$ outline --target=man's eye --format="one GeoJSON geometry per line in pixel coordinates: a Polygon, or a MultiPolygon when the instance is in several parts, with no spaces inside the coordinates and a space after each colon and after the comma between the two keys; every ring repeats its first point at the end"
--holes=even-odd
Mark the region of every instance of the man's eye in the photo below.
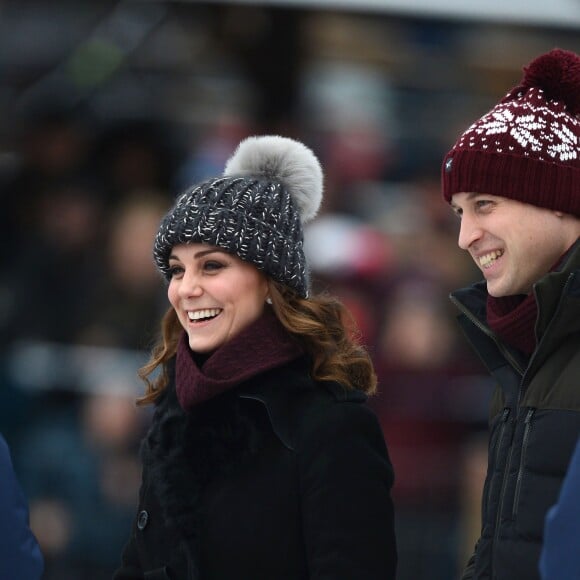
{"type": "Polygon", "coordinates": [[[477,200],[475,206],[479,209],[483,209],[485,208],[491,203],[490,200],[486,200],[482,199],[483,200],[477,200]]]}

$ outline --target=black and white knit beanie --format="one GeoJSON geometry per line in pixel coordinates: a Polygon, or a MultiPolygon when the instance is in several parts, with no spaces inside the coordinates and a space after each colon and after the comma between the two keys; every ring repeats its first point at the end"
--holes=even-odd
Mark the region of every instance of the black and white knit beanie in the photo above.
{"type": "Polygon", "coordinates": [[[189,243],[203,243],[218,247],[254,265],[275,280],[295,290],[304,298],[309,294],[309,274],[303,249],[303,225],[315,217],[322,200],[323,180],[322,169],[314,153],[303,144],[292,139],[278,136],[259,136],[244,139],[227,163],[223,176],[210,179],[188,190],[179,196],[175,204],[162,221],[154,243],[154,259],[159,270],[169,279],[169,256],[174,245],[189,243]]]}

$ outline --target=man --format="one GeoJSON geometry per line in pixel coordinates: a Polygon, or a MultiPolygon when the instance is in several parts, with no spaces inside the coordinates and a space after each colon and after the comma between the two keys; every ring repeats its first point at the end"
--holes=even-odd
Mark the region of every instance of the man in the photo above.
{"type": "Polygon", "coordinates": [[[27,505],[13,469],[9,448],[1,434],[0,437],[0,576],[0,580],[37,580],[41,578],[43,571],[43,558],[36,540],[29,527],[27,505]]]}
{"type": "Polygon", "coordinates": [[[539,579],[538,564],[547,509],[557,501],[561,484],[580,431],[580,56],[556,48],[527,65],[521,84],[510,91],[496,106],[464,132],[444,159],[442,170],[442,193],[460,219],[459,247],[469,252],[486,280],[450,295],[460,311],[459,321],[467,337],[497,383],[490,410],[490,443],[487,475],[483,491],[481,535],[465,571],[463,579],[528,580],[539,579]]]}

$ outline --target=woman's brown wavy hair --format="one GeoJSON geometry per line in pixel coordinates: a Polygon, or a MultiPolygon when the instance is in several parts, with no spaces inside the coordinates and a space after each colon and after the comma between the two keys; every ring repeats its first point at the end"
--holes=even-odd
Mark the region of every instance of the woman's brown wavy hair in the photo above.
{"type": "MultiPolygon", "coordinates": [[[[288,332],[296,337],[312,360],[311,376],[317,381],[335,381],[350,389],[358,389],[368,394],[372,394],[376,391],[377,379],[369,354],[359,342],[358,338],[352,330],[354,322],[350,313],[337,298],[323,294],[304,299],[286,286],[270,280],[269,285],[272,307],[278,319],[288,332]]],[[[150,359],[139,371],[139,376],[146,384],[146,393],[136,401],[138,405],[152,404],[168,384],[168,363],[175,356],[179,340],[183,330],[174,309],[170,308],[162,319],[160,340],[154,348],[150,359]],[[150,375],[160,367],[161,372],[151,381],[150,375]]]]}

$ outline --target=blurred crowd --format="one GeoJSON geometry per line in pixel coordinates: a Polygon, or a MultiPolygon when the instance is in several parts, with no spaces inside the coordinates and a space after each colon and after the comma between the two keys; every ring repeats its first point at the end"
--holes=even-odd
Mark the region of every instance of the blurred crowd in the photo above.
{"type": "Polygon", "coordinates": [[[16,160],[5,167],[2,176],[2,269],[0,275],[0,333],[2,344],[0,411],[2,430],[11,445],[20,480],[30,501],[31,525],[46,558],[46,578],[109,578],[119,558],[135,506],[140,478],[138,447],[149,415],[136,412],[133,400],[140,391],[135,374],[152,340],[156,321],[165,308],[162,286],[151,263],[151,240],[169,201],[172,158],[164,148],[159,128],[149,121],[99,128],[82,111],[57,94],[27,108],[15,135],[16,160]]]}
{"type": "MultiPolygon", "coordinates": [[[[18,472],[30,502],[31,524],[46,557],[47,579],[107,579],[117,563],[135,509],[139,480],[138,447],[151,413],[134,407],[134,400],[141,388],[136,373],[156,335],[158,321],[167,306],[164,284],[152,265],[151,243],[162,215],[182,186],[216,173],[243,134],[252,134],[253,128],[227,119],[203,134],[192,151],[178,145],[170,127],[149,119],[134,120],[101,127],[56,97],[29,111],[17,134],[15,157],[2,176],[2,269],[0,275],[0,327],[2,347],[1,428],[12,445],[18,472]]],[[[466,480],[465,448],[483,427],[488,389],[477,365],[457,334],[446,294],[475,274],[455,246],[456,225],[439,196],[437,166],[406,181],[390,179],[391,158],[382,135],[357,129],[300,135],[318,151],[326,172],[325,210],[306,233],[306,246],[317,290],[336,293],[353,312],[353,326],[373,355],[379,377],[379,394],[370,402],[379,415],[396,470],[395,496],[399,530],[400,578],[422,578],[435,569],[452,574],[460,557],[464,528],[466,480]]]]}
{"type": "MultiPolygon", "coordinates": [[[[241,138],[265,129],[244,116],[220,115],[191,135],[159,117],[99,119],[58,91],[27,104],[15,120],[10,152],[0,163],[2,245],[0,249],[0,427],[11,446],[17,471],[30,504],[31,524],[46,558],[46,580],[107,579],[118,563],[136,505],[140,473],[138,448],[150,418],[150,409],[137,409],[133,402],[143,389],[136,374],[156,336],[159,319],[168,306],[164,284],[154,267],[150,250],[160,219],[176,195],[187,185],[218,173],[241,138]]],[[[316,289],[338,295],[353,313],[353,327],[372,354],[379,378],[379,394],[370,401],[380,419],[397,474],[394,492],[400,560],[399,579],[451,578],[461,566],[472,539],[482,475],[473,449],[480,449],[491,386],[455,326],[454,313],[447,297],[450,291],[477,278],[476,270],[456,246],[457,223],[439,195],[439,155],[417,158],[401,149],[385,128],[386,94],[362,116],[353,114],[352,101],[369,97],[360,89],[370,80],[350,69],[338,80],[358,89],[341,103],[333,90],[315,92],[308,112],[317,123],[293,122],[266,128],[299,138],[315,150],[325,169],[325,200],[321,216],[306,230],[306,250],[316,289]]],[[[330,66],[326,78],[337,74],[330,66]]]]}

